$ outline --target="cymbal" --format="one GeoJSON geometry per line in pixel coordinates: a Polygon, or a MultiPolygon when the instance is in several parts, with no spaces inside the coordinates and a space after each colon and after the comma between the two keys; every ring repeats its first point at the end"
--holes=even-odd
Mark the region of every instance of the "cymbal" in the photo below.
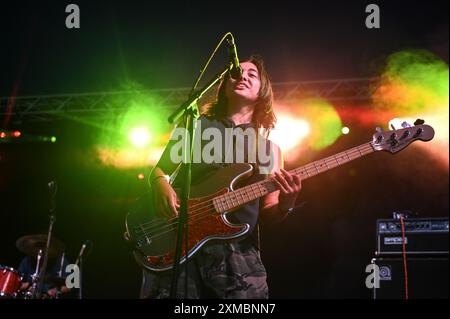
{"type": "MultiPolygon", "coordinates": [[[[41,234],[36,235],[28,235],[20,237],[16,242],[16,246],[20,251],[29,256],[37,257],[38,253],[41,248],[44,254],[46,246],[47,240],[47,235],[41,234]]],[[[53,258],[57,257],[63,253],[65,249],[63,242],[53,237],[51,238],[49,250],[48,254],[49,258],[53,258]]]]}

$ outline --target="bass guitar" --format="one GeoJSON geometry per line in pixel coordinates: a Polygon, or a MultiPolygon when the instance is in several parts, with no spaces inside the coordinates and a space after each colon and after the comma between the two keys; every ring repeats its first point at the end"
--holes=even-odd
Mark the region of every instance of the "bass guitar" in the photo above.
{"type": "MultiPolygon", "coordinates": [[[[233,224],[227,219],[228,215],[247,203],[277,190],[275,182],[270,178],[236,189],[236,185],[252,174],[252,164],[235,164],[220,169],[197,184],[191,186],[191,197],[188,202],[188,243],[183,245],[180,262],[183,263],[190,258],[206,243],[214,241],[226,241],[241,238],[248,233],[250,226],[246,224],[233,224]]],[[[125,236],[134,249],[134,256],[139,264],[149,270],[159,272],[172,269],[175,253],[178,222],[178,217],[166,218],[153,209],[153,194],[149,193],[139,199],[136,204],[126,217],[126,231],[125,236]]],[[[416,121],[417,125],[390,131],[377,131],[370,142],[357,146],[336,154],[294,169],[290,173],[297,174],[304,180],[322,173],[339,166],[377,151],[387,151],[393,154],[398,152],[414,141],[430,141],[434,136],[434,129],[430,126],[416,121]]]]}

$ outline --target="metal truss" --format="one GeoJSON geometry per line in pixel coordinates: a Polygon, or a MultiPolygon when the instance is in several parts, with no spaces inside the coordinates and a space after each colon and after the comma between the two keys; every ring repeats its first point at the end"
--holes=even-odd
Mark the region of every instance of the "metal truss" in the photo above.
{"type": "MultiPolygon", "coordinates": [[[[174,109],[186,100],[189,93],[189,88],[175,88],[171,89],[161,89],[141,91],[126,91],[71,94],[13,97],[6,97],[0,98],[0,114],[3,118],[9,115],[12,122],[36,122],[75,118],[104,119],[115,117],[128,109],[131,101],[138,99],[145,103],[151,100],[152,107],[162,107],[170,109],[174,109]]],[[[331,102],[344,101],[357,101],[370,100],[373,92],[378,86],[379,78],[352,78],[348,79],[342,79],[315,81],[289,82],[273,83],[275,102],[286,102],[309,98],[321,98],[331,102]]],[[[211,92],[202,98],[202,103],[211,101],[216,92],[211,92]]]]}

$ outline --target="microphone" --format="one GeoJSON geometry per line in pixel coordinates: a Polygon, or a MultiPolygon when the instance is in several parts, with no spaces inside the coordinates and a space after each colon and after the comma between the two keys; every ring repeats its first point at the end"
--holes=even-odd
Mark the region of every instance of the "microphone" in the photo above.
{"type": "Polygon", "coordinates": [[[230,76],[234,79],[239,81],[242,77],[242,68],[240,67],[236,46],[234,42],[234,38],[231,36],[227,38],[228,46],[229,44],[228,51],[228,56],[231,61],[233,65],[230,71],[230,76]]]}

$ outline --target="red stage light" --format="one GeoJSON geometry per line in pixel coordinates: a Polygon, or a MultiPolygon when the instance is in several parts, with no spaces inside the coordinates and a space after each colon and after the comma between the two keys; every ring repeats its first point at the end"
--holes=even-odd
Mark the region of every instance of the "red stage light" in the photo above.
{"type": "Polygon", "coordinates": [[[17,138],[21,136],[21,132],[19,131],[14,131],[12,134],[12,136],[17,138]]]}

